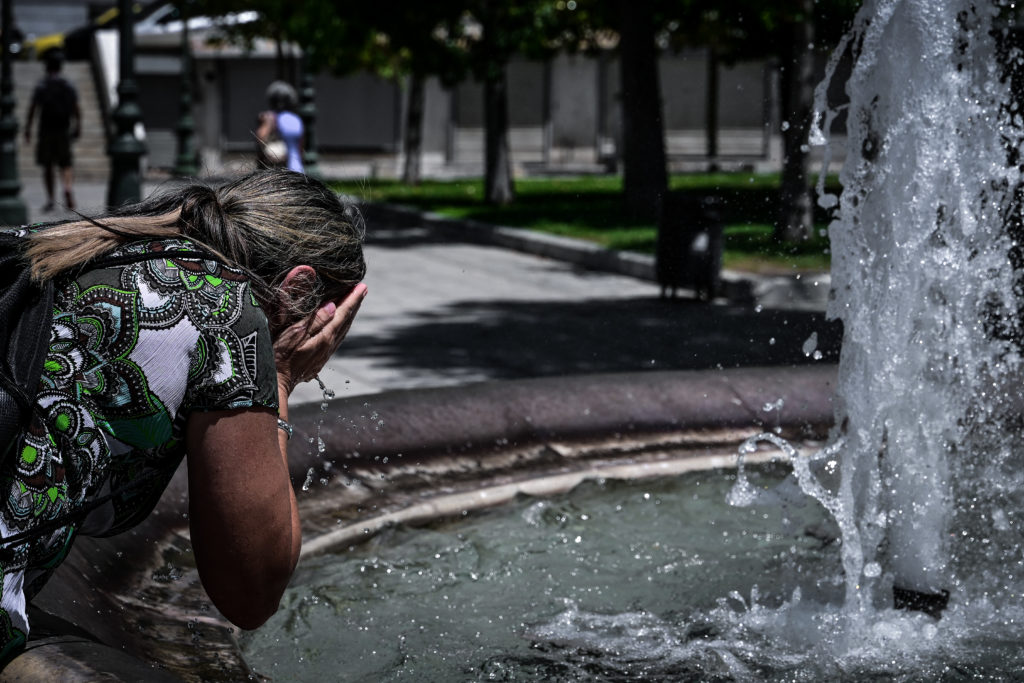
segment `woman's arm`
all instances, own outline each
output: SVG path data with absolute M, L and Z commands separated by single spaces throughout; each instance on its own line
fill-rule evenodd
M 248 629 L 259 627 L 275 612 L 295 566 L 301 545 L 301 530 L 295 496 L 288 473 L 286 435 L 278 427 L 275 411 L 257 407 L 237 410 L 192 413 L 187 426 L 190 528 L 197 566 L 203 585 L 220 612 L 237 626 Z M 361 284 L 341 302 L 324 305 L 310 322 L 305 320 L 285 328 L 275 343 L 280 418 L 287 420 L 287 399 L 296 384 L 316 375 L 343 340 L 367 290 Z
M 280 445 L 275 412 L 271 409 L 252 408 L 233 411 L 197 412 L 190 417 L 187 430 L 190 530 L 199 574 L 205 589 L 219 610 L 233 623 L 242 628 L 257 628 L 275 612 L 296 564 L 301 541 L 298 511 L 287 467 L 286 452 Z

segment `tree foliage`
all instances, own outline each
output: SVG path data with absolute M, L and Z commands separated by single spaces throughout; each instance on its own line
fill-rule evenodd
M 574 47 L 575 31 L 578 20 L 567 2 L 554 0 L 462 0 L 464 12 L 464 45 L 473 76 L 483 84 L 485 129 L 485 197 L 490 203 L 505 204 L 513 200 L 514 191 L 507 137 L 509 128 L 507 66 L 514 55 L 521 55 L 530 59 L 545 60 L 566 47 Z
M 809 184 L 807 141 L 811 120 L 817 61 L 821 54 L 830 50 L 847 29 L 860 3 L 856 0 L 789 0 L 782 2 L 770 0 L 664 0 L 664 43 L 708 47 L 709 59 L 727 63 L 740 60 L 767 59 L 776 65 L 780 74 L 781 133 L 783 144 L 783 165 L 776 234 L 780 240 L 797 241 L 808 239 L 813 228 L 811 195 Z M 709 95 L 709 111 L 713 110 L 717 97 L 712 91 Z M 709 120 L 709 137 L 714 136 L 714 122 Z
M 837 43 L 861 2 L 857 0 L 539 0 L 433 0 L 429 2 L 342 3 L 338 0 L 245 0 L 196 0 L 197 11 L 212 15 L 256 9 L 260 20 L 233 27 L 233 38 L 243 42 L 259 35 L 296 43 L 309 52 L 311 66 L 340 74 L 365 69 L 390 79 L 408 78 L 412 95 L 422 98 L 423 80 L 434 75 L 450 86 L 471 76 L 483 84 L 485 92 L 485 172 L 490 202 L 505 203 L 514 195 L 507 139 L 508 127 L 506 66 L 514 56 L 545 60 L 559 52 L 622 50 L 623 17 L 643 7 L 648 36 L 638 39 L 641 45 L 651 41 L 658 49 L 707 48 L 713 61 L 727 65 L 741 60 L 768 59 L 778 64 L 783 76 L 782 119 L 797 129 L 784 136 L 790 176 L 797 185 L 806 184 L 806 159 L 799 154 L 806 116 L 806 82 L 800 95 L 796 73 L 805 73 L 808 56 L 793 48 L 812 26 L 815 44 L 827 48 Z M 624 130 L 624 144 L 651 148 L 639 159 L 626 160 L 625 175 L 646 178 L 659 186 L 660 170 L 641 167 L 665 163 L 646 137 L 639 143 L 634 130 Z M 624 118 L 661 129 L 660 101 L 639 102 L 623 97 Z M 409 117 L 406 139 L 414 141 L 418 119 Z M 643 87 L 641 98 L 660 100 L 657 88 Z M 623 86 L 636 79 L 624 71 Z M 649 203 L 651 187 L 641 193 Z M 714 133 L 711 111 L 708 128 Z

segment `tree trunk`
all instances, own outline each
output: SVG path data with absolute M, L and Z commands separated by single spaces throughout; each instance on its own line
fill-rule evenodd
M 286 80 L 286 71 L 284 51 L 284 38 L 282 33 L 278 31 L 275 36 L 275 64 L 276 80 L 282 81 Z
M 410 76 L 409 87 L 408 105 L 405 126 L 405 159 L 402 179 L 405 184 L 412 185 L 419 185 L 421 177 L 422 155 L 422 133 L 425 95 L 424 90 L 424 76 L 415 73 Z
M 482 43 L 482 63 L 484 77 L 485 175 L 484 197 L 486 202 L 496 205 L 505 205 L 511 202 L 514 196 L 508 140 L 509 121 L 508 116 L 507 70 L 508 54 L 502 48 L 502 3 L 498 0 L 485 0 L 481 5 Z
M 514 197 L 508 139 L 508 104 L 506 64 L 501 64 L 489 69 L 487 78 L 484 85 L 485 109 L 485 198 L 487 202 L 497 205 L 505 205 L 511 202 Z
M 634 217 L 649 220 L 656 219 L 660 200 L 667 191 L 666 159 L 654 29 L 652 0 L 616 0 L 620 27 L 620 43 L 621 89 L 623 140 L 624 198 L 627 209 Z
M 708 47 L 706 106 L 706 153 L 708 161 L 708 167 L 710 171 L 717 171 L 719 168 L 717 159 L 718 155 L 718 146 L 719 82 L 719 60 L 717 47 L 713 44 Z
M 808 137 L 812 114 L 814 93 L 814 53 L 812 47 L 814 36 L 813 14 L 814 0 L 799 0 L 805 21 L 792 24 L 791 40 L 786 41 L 783 53 L 781 87 L 784 106 L 782 139 L 784 156 L 780 191 L 778 220 L 775 229 L 775 238 L 781 241 L 794 242 L 810 239 L 813 228 L 813 205 L 808 175 L 809 158 Z

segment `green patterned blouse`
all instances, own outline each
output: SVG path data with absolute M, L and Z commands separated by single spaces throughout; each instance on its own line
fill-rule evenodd
M 24 645 L 29 629 L 24 606 L 68 553 L 75 534 L 110 535 L 126 530 L 148 516 L 184 456 L 184 428 L 190 412 L 262 406 L 277 409 L 276 371 L 268 324 L 243 273 L 210 260 L 176 257 L 157 257 L 88 271 L 75 278 L 56 282 L 54 317 L 49 348 L 31 422 L 9 457 L 0 464 L 0 490 L 7 492 L 0 510 L 0 538 L 41 528 L 31 540 L 0 548 L 0 665 Z M 130 243 L 120 248 L 114 256 L 197 249 L 191 242 L 181 239 Z M 108 495 L 110 499 L 78 520 L 73 513 Z M 72 520 L 55 527 L 52 521 Z

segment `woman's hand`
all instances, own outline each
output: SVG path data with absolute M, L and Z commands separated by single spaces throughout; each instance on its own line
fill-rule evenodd
M 289 396 L 297 384 L 313 379 L 320 371 L 345 337 L 367 292 L 366 286 L 360 282 L 340 303 L 328 302 L 313 315 L 312 321 L 307 319 L 295 323 L 284 329 L 274 343 L 274 347 L 280 390 Z

